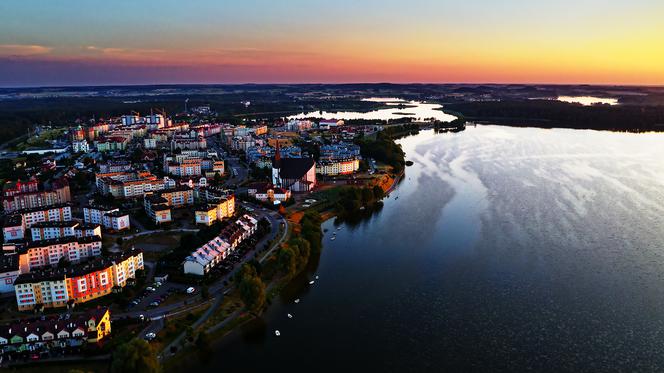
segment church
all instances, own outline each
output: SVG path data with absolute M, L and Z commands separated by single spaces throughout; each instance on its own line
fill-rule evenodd
M 279 143 L 277 143 L 274 159 L 272 163 L 272 183 L 275 188 L 282 188 L 290 190 L 292 192 L 309 192 L 313 190 L 316 184 L 316 164 L 314 158 L 281 158 Z

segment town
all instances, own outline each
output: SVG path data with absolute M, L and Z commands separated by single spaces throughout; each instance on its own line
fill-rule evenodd
M 241 124 L 217 123 L 212 107 L 203 104 L 170 116 L 158 109 L 146 115 L 134 112 L 116 117 L 81 120 L 69 127 L 38 126 L 25 142 L 4 153 L 2 162 L 11 164 L 2 182 L 3 234 L 0 281 L 0 361 L 4 366 L 83 357 L 110 359 L 110 352 L 137 337 L 154 345 L 163 360 L 200 341 L 202 334 L 241 314 L 259 311 L 266 301 L 242 293 L 242 281 L 252 281 L 250 271 L 276 272 L 290 276 L 302 269 L 313 248 L 320 246 L 320 232 L 309 232 L 308 223 L 341 203 L 334 190 L 344 186 L 371 191 L 371 198 L 363 198 L 362 209 L 389 192 L 403 170 L 403 156 L 394 164 L 395 155 L 375 150 L 382 133 L 412 132 L 412 127 L 385 127 L 383 123 L 353 126 L 341 120 L 308 119 L 244 120 Z M 191 329 L 202 325 L 196 338 Z

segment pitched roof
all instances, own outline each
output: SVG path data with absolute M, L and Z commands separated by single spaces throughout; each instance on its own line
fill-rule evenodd
M 302 179 L 310 169 L 315 166 L 315 160 L 312 158 L 281 158 L 280 177 L 283 179 Z

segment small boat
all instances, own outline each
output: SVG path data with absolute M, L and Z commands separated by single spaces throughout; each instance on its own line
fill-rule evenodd
M 343 228 L 341 226 L 337 228 L 337 230 L 341 230 Z
M 280 331 L 279 330 L 275 330 L 275 334 L 276 336 L 280 336 Z
M 293 315 L 289 313 L 288 312 L 287 317 L 290 319 L 294 318 L 293 317 Z
M 332 237 L 331 240 L 335 240 L 336 237 Z
M 314 284 L 315 281 L 313 280 L 309 282 L 310 285 Z
M 295 300 L 294 303 L 296 303 L 296 304 L 300 302 L 300 299 L 299 298 Z
M 396 200 L 400 197 L 396 196 L 395 199 Z
M 317 276 L 316 274 L 315 279 L 318 280 L 319 278 L 318 274 Z
M 363 210 L 365 210 L 365 206 L 361 206 L 360 208 L 361 212 Z

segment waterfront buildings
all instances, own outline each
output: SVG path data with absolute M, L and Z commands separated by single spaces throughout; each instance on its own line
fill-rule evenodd
M 287 189 L 293 192 L 309 192 L 316 186 L 316 161 L 312 158 L 281 158 L 278 144 L 272 168 L 272 183 L 275 187 Z
M 244 215 L 235 221 L 227 225 L 218 236 L 211 240 L 194 251 L 187 257 L 183 263 L 183 270 L 185 274 L 190 274 L 203 276 L 227 257 L 232 252 L 236 249 L 239 244 L 247 238 L 254 234 L 257 228 L 257 220 L 249 215 Z
M 272 184 L 268 183 L 262 183 L 253 183 L 247 187 L 247 191 L 249 196 L 255 198 L 260 201 L 265 202 L 272 202 L 276 201 L 283 202 L 288 201 L 291 197 L 291 191 L 287 189 L 281 188 L 275 188 Z

